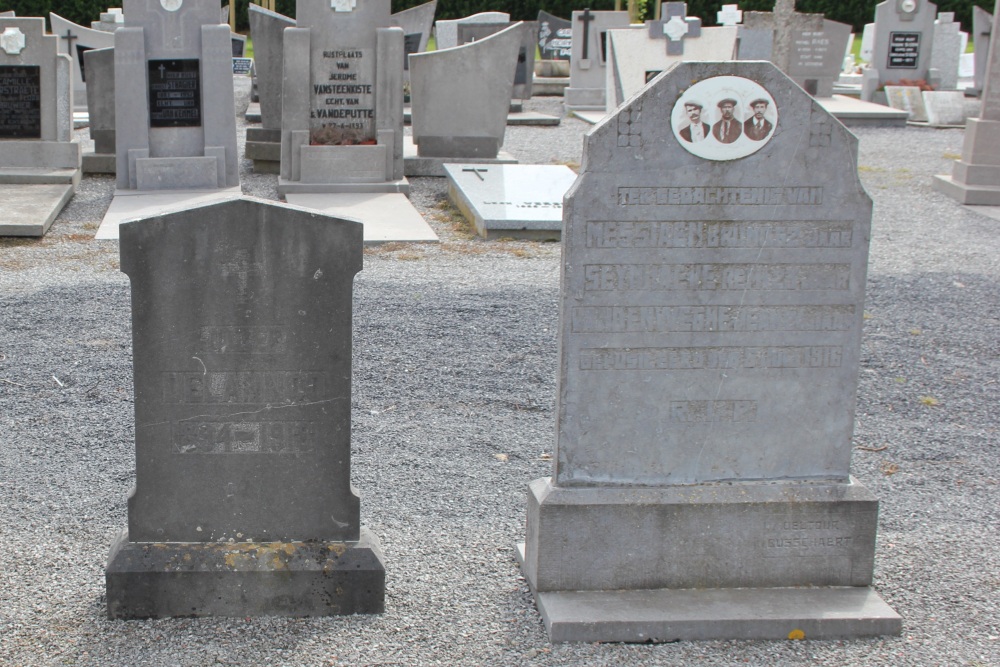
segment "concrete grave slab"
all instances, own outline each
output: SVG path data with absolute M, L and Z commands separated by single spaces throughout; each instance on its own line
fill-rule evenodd
M 967 119 L 978 115 L 980 105 L 978 101 L 972 98 L 967 98 L 963 91 L 923 91 L 922 94 L 929 125 L 937 127 L 964 127 Z
M 354 219 L 364 224 L 364 244 L 369 245 L 390 242 L 437 243 L 439 238 L 403 193 L 388 193 L 296 194 L 287 195 L 289 204 L 333 216 Z
M 494 158 L 486 159 L 477 157 L 469 158 L 441 157 L 423 157 L 419 156 L 410 136 L 404 136 L 404 172 L 409 177 L 446 177 L 444 165 L 448 163 L 459 164 L 517 164 L 518 160 L 506 151 L 499 150 Z
M 522 570 L 547 620 L 552 641 L 671 641 L 682 639 L 822 635 L 822 619 L 837 619 L 828 630 L 833 635 L 899 634 L 902 620 L 882 603 L 871 604 L 878 500 L 850 474 L 872 205 L 857 176 L 857 138 L 771 62 L 731 62 L 682 62 L 659 76 L 586 134 L 581 173 L 565 197 L 564 210 L 556 432 L 553 475 L 530 483 Z M 782 595 L 789 588 L 808 589 L 813 595 L 797 602 Z M 557 621 L 553 611 L 561 596 L 570 598 Z
M 0 236 L 23 236 L 40 237 L 45 235 L 55 218 L 73 196 L 75 189 L 74 185 L 62 185 L 54 183 L 29 185 L 6 182 L 0 184 L 0 198 L 3 214 L 0 220 Z
M 156 217 L 208 204 L 235 199 L 241 196 L 241 190 L 238 186 L 225 189 L 157 191 L 117 190 L 111 204 L 105 214 L 95 236 L 99 240 L 108 240 L 119 239 L 119 225 L 130 221 Z
M 449 182 L 449 198 L 475 227 L 478 234 L 486 239 L 513 238 L 540 240 L 559 240 L 562 232 L 562 206 L 563 196 L 576 180 L 576 174 L 568 167 L 561 165 L 501 165 L 479 164 L 445 164 L 444 169 Z
M 113 544 L 105 574 L 108 618 L 116 619 L 206 616 L 323 616 L 383 612 L 386 576 L 378 538 L 360 524 L 360 498 L 351 483 L 352 292 L 355 275 L 362 267 L 362 225 L 262 200 L 241 198 L 128 223 L 121 228 L 121 266 L 131 284 L 136 466 L 135 486 L 128 499 L 128 526 Z M 271 491 L 261 494 L 263 479 Z

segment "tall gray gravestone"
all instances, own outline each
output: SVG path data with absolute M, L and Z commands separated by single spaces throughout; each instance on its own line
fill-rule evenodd
M 84 153 L 82 164 L 85 173 L 116 173 L 116 163 L 115 114 L 114 47 L 98 49 L 90 49 L 83 54 L 85 68 L 88 73 L 89 82 L 86 91 L 89 120 L 88 130 L 90 137 L 94 142 L 94 152 Z
M 554 473 L 529 485 L 526 542 L 518 547 L 524 570 L 552 641 L 662 641 L 717 638 L 841 637 L 899 633 L 900 619 L 871 588 L 879 501 L 850 474 L 850 467 L 872 205 L 857 176 L 857 138 L 776 67 L 764 62 L 685 62 L 664 73 L 586 136 L 582 172 L 565 198 Z M 741 125 L 734 138 L 722 141 L 724 122 Z
M 843 70 L 845 55 L 851 36 L 851 26 L 823 18 L 820 31 L 802 31 L 797 33 L 792 45 L 788 68 L 785 72 L 812 96 L 822 98 L 832 97 L 834 84 L 839 78 Z
M 135 408 L 136 481 L 128 500 L 128 527 L 113 544 L 106 572 L 107 611 L 110 618 L 189 616 L 328 615 L 382 612 L 384 605 L 384 568 L 377 538 L 360 524 L 360 502 L 350 476 L 353 277 L 362 267 L 362 224 L 258 200 L 240 199 L 123 224 L 120 229 L 122 270 L 131 280 Z
M 978 118 L 970 118 L 966 121 L 962 157 L 954 162 L 952 175 L 935 175 L 933 183 L 936 190 L 942 192 L 964 204 L 1000 206 L 1000 47 L 997 40 L 990 40 L 986 73 L 983 83 L 981 111 Z M 1000 0 L 998 0 L 993 16 L 992 34 L 1000 34 Z
M 255 172 L 278 173 L 280 166 L 283 58 L 283 37 L 285 28 L 296 26 L 295 20 L 252 3 L 248 5 L 250 29 L 254 47 L 256 79 L 261 118 L 261 127 L 248 127 L 246 132 L 245 157 L 253 161 Z
M 0 235 L 42 236 L 74 193 L 81 176 L 81 147 L 72 137 L 72 108 L 71 65 L 69 57 L 58 53 L 58 37 L 45 34 L 45 20 L 41 18 L 22 18 L 0 17 L 0 212 Z
M 114 43 L 113 33 L 84 27 L 74 23 L 50 11 L 49 16 L 50 25 L 53 34 L 59 37 L 59 51 L 70 56 L 72 67 L 72 74 L 75 104 L 79 107 L 86 108 L 87 104 L 86 85 L 86 74 L 84 54 L 89 50 L 113 47 Z
M 339 192 L 408 193 L 408 183 L 403 174 L 403 68 L 404 36 L 402 28 L 390 27 L 390 0 L 338 0 L 330 4 L 298 0 L 296 20 L 298 26 L 284 31 L 280 193 L 334 193 Z
M 538 22 L 501 23 L 458 23 L 458 45 L 465 45 L 516 26 L 521 36 L 521 42 L 513 60 L 511 61 L 513 73 L 513 83 L 512 96 L 520 100 L 530 99 L 532 95 L 535 55 L 538 39 Z M 505 61 L 496 61 L 488 66 L 502 70 L 507 67 Z
M 606 104 L 608 30 L 629 27 L 629 12 L 619 11 L 591 11 L 587 9 L 572 12 L 572 53 L 570 69 L 570 85 L 564 90 L 564 104 L 567 110 L 590 111 L 604 112 Z
M 869 102 L 875 88 L 904 81 L 929 80 L 933 45 L 934 23 L 937 13 L 937 5 L 926 0 L 886 0 L 876 6 L 871 70 L 878 72 L 877 84 L 863 88 L 863 97 Z
M 964 50 L 960 24 L 954 20 L 954 12 L 941 12 L 934 24 L 933 43 L 930 66 L 932 70 L 936 71 L 939 79 L 937 89 L 943 91 L 956 90 L 958 85 L 958 74 L 960 57 Z
M 973 77 L 974 81 L 973 92 L 977 95 L 981 94 L 984 84 L 988 67 L 989 48 L 991 43 L 993 20 L 993 15 L 977 6 L 973 6 L 973 33 L 974 55 L 974 70 Z
M 119 190 L 213 189 L 239 186 L 230 34 L 228 26 L 220 24 L 219 6 L 211 0 L 125 0 L 125 27 L 115 31 L 115 71 L 117 186 Z

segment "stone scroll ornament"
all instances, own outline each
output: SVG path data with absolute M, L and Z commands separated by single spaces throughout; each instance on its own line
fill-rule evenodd
M 675 102 L 671 115 L 672 130 L 680 145 L 690 153 L 709 160 L 719 161 L 739 159 L 755 153 L 770 141 L 778 127 L 778 108 L 771 94 L 757 82 L 739 76 L 718 76 L 703 80 L 686 89 Z

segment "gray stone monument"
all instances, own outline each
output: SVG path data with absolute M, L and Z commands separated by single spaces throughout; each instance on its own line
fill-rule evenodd
M 412 141 L 416 148 L 416 156 L 406 156 L 406 175 L 444 176 L 443 163 L 457 160 L 461 162 L 495 161 L 503 144 L 513 87 L 513 67 L 523 40 L 523 31 L 518 23 L 506 29 L 465 45 L 410 56 L 412 127 Z M 512 162 L 513 158 L 505 154 L 501 161 Z M 510 68 L 497 67 L 497 63 L 509 63 Z
M 741 40 L 745 39 L 751 44 L 756 44 L 762 39 L 770 38 L 770 55 L 768 59 L 787 74 L 793 55 L 793 49 L 797 38 L 804 32 L 814 33 L 823 31 L 823 18 L 821 14 L 805 14 L 795 11 L 795 0 L 776 0 L 773 12 L 748 11 L 744 13 L 743 29 L 741 31 Z M 758 59 L 755 54 L 748 54 L 741 51 L 740 59 Z
M 510 13 L 500 12 L 482 12 L 461 19 L 439 20 L 435 22 L 436 49 L 452 48 L 459 45 L 458 36 L 458 25 L 462 24 L 483 23 L 510 23 Z
M 939 79 L 937 89 L 943 91 L 956 90 L 958 85 L 958 74 L 960 57 L 964 50 L 960 24 L 954 20 L 954 12 L 941 12 L 934 24 L 933 41 L 930 68 L 936 72 Z
M 937 12 L 937 5 L 926 0 L 886 0 L 876 6 L 873 45 L 873 58 L 870 69 L 878 73 L 877 84 L 865 86 L 862 92 L 863 99 L 869 102 L 872 98 L 876 88 L 904 81 L 929 81 L 931 77 L 930 66 L 933 46 L 934 22 Z
M 556 437 L 553 475 L 530 483 L 525 544 L 518 546 L 524 571 L 552 640 L 654 642 L 684 639 L 842 637 L 900 633 L 901 621 L 872 588 L 878 501 L 850 472 L 872 203 L 857 177 L 857 138 L 772 64 L 759 62 L 683 62 L 661 76 L 586 136 L 582 173 L 565 198 Z M 720 125 L 740 122 L 741 132 L 724 143 Z
M 929 125 L 940 127 L 964 127 L 968 118 L 975 118 L 979 114 L 981 103 L 975 97 L 966 97 L 963 91 L 923 91 L 922 95 Z
M 535 55 L 538 39 L 538 24 L 534 22 L 525 22 L 513 23 L 506 22 L 502 23 L 458 23 L 458 37 L 459 45 L 464 45 L 515 26 L 521 36 L 521 42 L 513 60 L 513 86 L 512 97 L 522 101 L 531 98 L 533 82 Z M 503 70 L 506 66 L 504 61 L 496 61 L 489 66 Z
M 934 177 L 934 188 L 964 204 L 1000 206 L 1000 47 L 996 40 L 990 40 L 989 53 L 983 90 L 981 111 L 978 118 L 970 118 L 966 121 L 962 158 L 955 161 L 951 176 L 939 175 Z M 1000 28 L 1000 0 L 996 3 L 992 33 L 997 35 Z
M 81 176 L 81 150 L 72 135 L 72 108 L 71 65 L 69 57 L 58 53 L 58 37 L 45 34 L 45 20 L 41 18 L 22 18 L 0 17 L 0 203 L 0 236 L 43 236 L 73 194 Z
M 574 11 L 572 15 L 572 54 L 570 70 L 570 85 L 564 90 L 564 107 L 570 111 L 597 111 L 604 113 L 606 105 L 607 32 L 612 29 L 629 27 L 629 12 L 617 11 L 585 11 Z
M 248 7 L 250 27 L 254 47 L 256 80 L 261 120 L 261 127 L 247 127 L 245 157 L 253 161 L 255 173 L 278 173 L 280 168 L 283 55 L 283 36 L 285 28 L 296 26 L 295 20 L 251 3 Z
M 408 65 L 407 58 L 410 54 L 426 52 L 433 26 L 437 5 L 437 0 L 431 0 L 420 5 L 396 13 L 391 15 L 389 25 L 401 28 L 404 33 L 404 80 L 408 75 Z
M 121 8 L 110 8 L 105 12 L 101 13 L 98 21 L 91 22 L 91 28 L 93 29 L 112 33 L 119 28 L 124 26 L 124 14 Z
M 88 101 L 86 90 L 86 73 L 84 55 L 88 50 L 114 47 L 114 34 L 81 26 L 50 12 L 49 17 L 52 33 L 60 38 L 59 45 L 59 51 L 70 56 L 72 69 L 72 74 L 75 104 L 82 109 L 86 109 Z
M 993 15 L 979 7 L 974 5 L 973 11 L 974 70 L 973 75 L 974 83 L 972 91 L 975 95 L 979 95 L 983 89 L 989 60 L 989 49 L 991 42 L 993 19 Z
M 173 0 L 161 2 L 125 0 L 126 24 L 115 32 L 115 70 L 117 189 L 139 191 L 225 188 L 239 186 L 230 35 L 228 26 L 219 24 L 219 6 L 211 0 Z
M 331 5 L 300 0 L 297 4 L 297 26 L 284 31 L 280 193 L 408 192 L 408 184 L 403 173 L 403 59 L 404 37 L 402 28 L 390 27 L 390 0 L 372 0 L 356 3 L 352 0 L 336 1 Z
M 92 49 L 84 53 L 85 68 L 89 75 L 89 83 L 86 90 L 89 119 L 89 133 L 95 144 L 94 152 L 84 153 L 82 161 L 84 173 L 99 173 L 116 174 L 115 108 L 114 49 L 112 48 Z
M 128 500 L 128 527 L 113 544 L 106 571 L 107 611 L 109 618 L 151 618 L 175 616 L 317 616 L 382 612 L 384 605 L 384 568 L 377 537 L 360 524 L 359 497 L 350 480 L 352 329 L 352 284 L 362 265 L 362 225 L 260 200 L 240 199 L 123 224 L 120 229 L 122 270 L 131 280 L 135 407 L 136 481 Z
M 786 73 L 812 96 L 822 98 L 832 97 L 834 83 L 839 79 L 844 67 L 844 54 L 851 37 L 851 27 L 846 24 L 824 19 L 820 31 L 801 31 L 796 33 L 791 49 L 791 54 Z

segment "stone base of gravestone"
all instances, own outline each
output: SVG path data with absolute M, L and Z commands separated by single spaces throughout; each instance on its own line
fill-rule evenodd
M 487 239 L 512 238 L 535 240 L 560 240 L 563 227 L 563 197 L 576 180 L 576 175 L 569 167 L 560 165 L 495 165 L 476 163 L 472 164 L 444 164 L 444 170 L 449 182 L 449 198 L 470 222 L 480 236 Z
M 1000 121 L 983 120 L 978 118 L 969 118 L 966 123 L 962 158 L 955 161 L 951 175 L 938 175 L 934 177 L 933 185 L 935 190 L 949 196 L 963 204 L 996 206 L 1000 205 L 1000 166 L 996 157 L 1000 154 Z
M 100 153 L 92 152 L 82 154 L 82 167 L 83 173 L 90 174 L 116 174 L 116 165 L 117 159 L 115 153 Z
M 403 145 L 404 157 L 404 174 L 408 177 L 418 177 L 422 176 L 437 177 L 445 177 L 446 173 L 444 168 L 444 164 L 517 164 L 518 160 L 509 153 L 502 150 L 498 151 L 495 158 L 486 159 L 482 158 L 427 157 L 419 156 L 417 148 L 413 143 L 411 136 L 405 136 Z
M 727 638 L 786 639 L 801 631 L 807 638 L 834 638 L 899 634 L 902 619 L 870 588 L 879 501 L 861 483 L 740 483 L 648 488 L 626 487 L 558 487 L 547 477 L 530 484 L 525 543 L 518 546 L 523 569 L 553 641 L 616 641 L 637 642 Z M 716 537 L 706 538 L 707 525 Z
M 132 543 L 125 531 L 113 545 L 106 573 L 107 613 L 111 619 L 129 619 L 204 616 L 324 616 L 380 613 L 384 611 L 385 574 L 380 544 L 371 532 L 363 528 L 358 542 L 193 543 Z
M 279 174 L 280 168 L 281 129 L 247 128 L 246 134 L 245 157 L 253 161 L 253 169 L 255 173 Z

